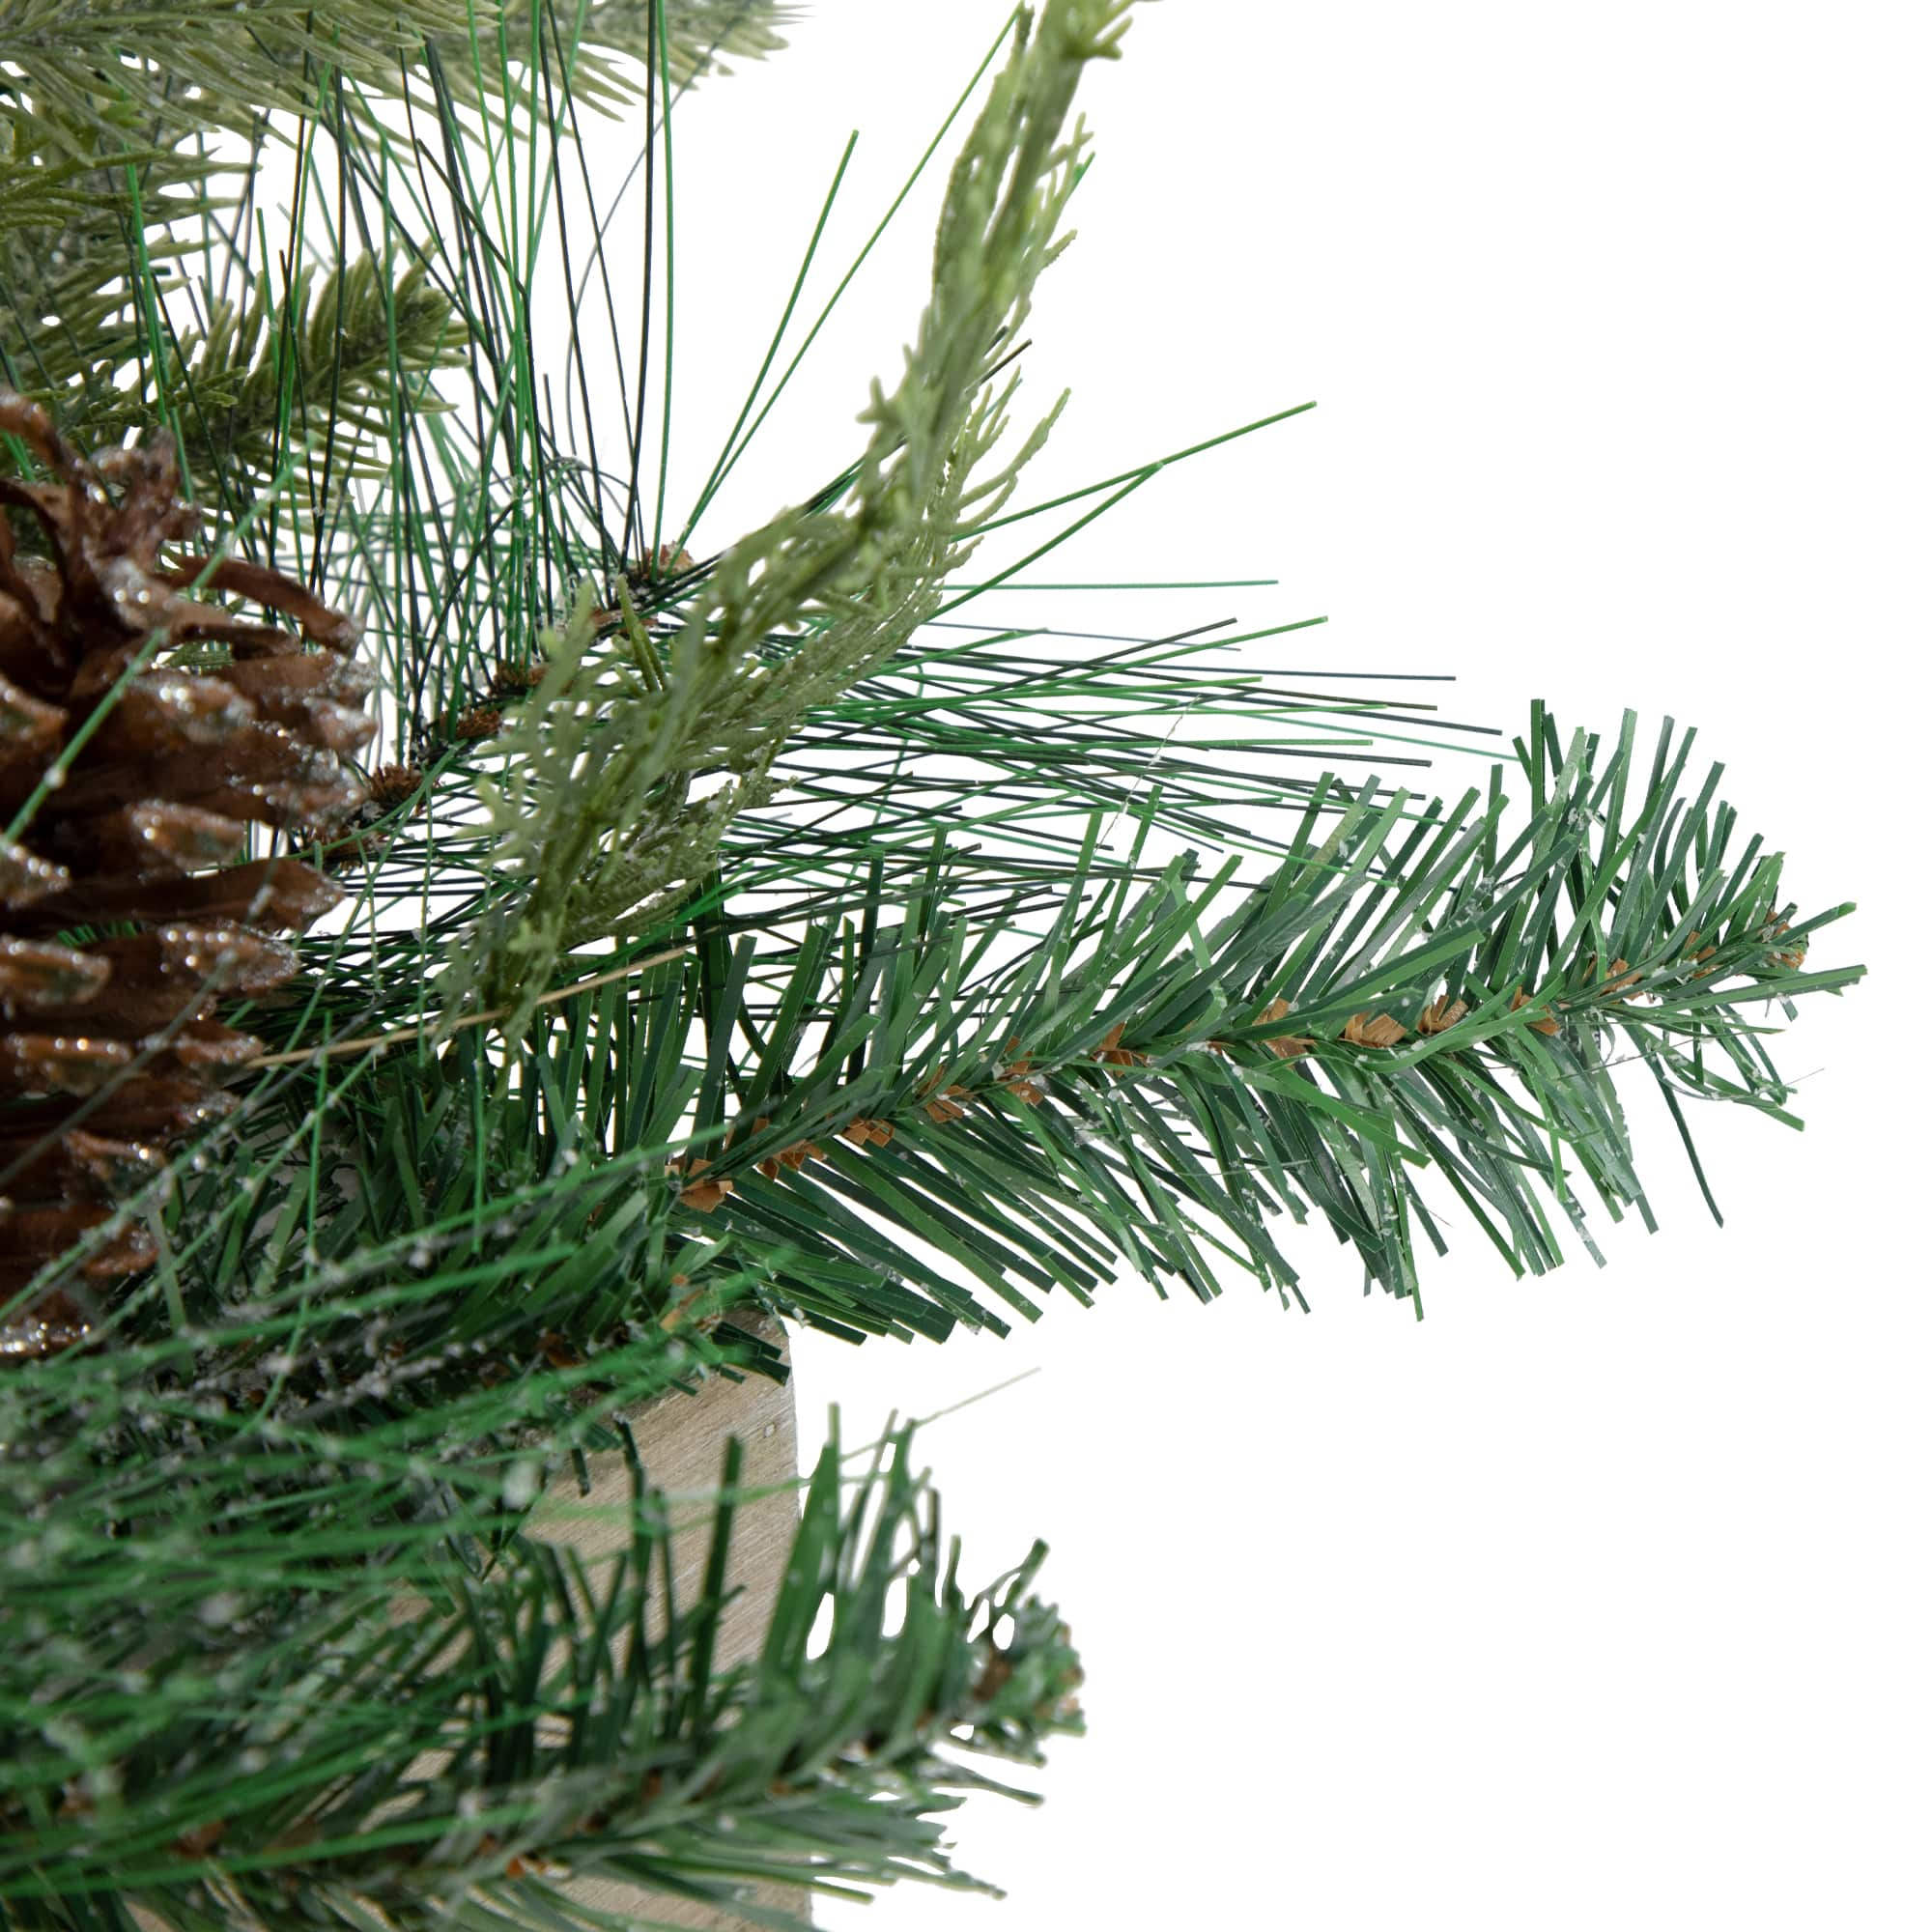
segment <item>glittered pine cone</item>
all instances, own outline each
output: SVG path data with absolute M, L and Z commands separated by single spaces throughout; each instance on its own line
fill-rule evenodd
M 153 1260 L 153 1240 L 137 1223 L 90 1248 L 66 1286 L 34 1303 L 6 1307 L 38 1270 L 113 1217 L 116 1202 L 161 1167 L 167 1145 L 233 1104 L 217 1082 L 261 1047 L 216 1016 L 223 1005 L 268 992 L 296 972 L 295 953 L 277 934 L 301 930 L 341 896 L 312 867 L 285 857 L 241 862 L 252 825 L 317 834 L 355 811 L 364 790 L 342 757 L 364 748 L 376 725 L 361 710 L 375 680 L 354 658 L 357 628 L 293 581 L 252 563 L 160 554 L 194 534 L 199 514 L 183 500 L 169 440 L 86 462 L 60 440 L 40 408 L 0 386 L 0 430 L 24 441 L 53 481 L 37 484 L 0 475 L 0 1358 L 46 1353 L 85 1334 L 84 1282 L 116 1279 Z M 300 633 L 239 616 L 186 593 L 195 584 L 246 599 L 295 621 Z M 38 522 L 48 556 L 22 554 L 6 508 Z

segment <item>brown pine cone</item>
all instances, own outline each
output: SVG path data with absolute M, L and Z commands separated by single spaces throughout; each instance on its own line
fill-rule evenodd
M 55 481 L 38 485 L 0 475 L 0 1359 L 47 1353 L 85 1336 L 78 1282 L 23 1308 L 5 1305 L 39 1270 L 113 1214 L 115 1202 L 160 1167 L 168 1144 L 232 1104 L 215 1082 L 261 1046 L 213 1016 L 224 1002 L 260 996 L 295 974 L 295 953 L 275 933 L 302 929 L 341 895 L 310 866 L 283 857 L 239 863 L 252 823 L 281 830 L 331 828 L 362 803 L 363 789 L 341 756 L 361 751 L 376 729 L 361 710 L 375 680 L 354 658 L 357 628 L 290 579 L 242 560 L 161 562 L 161 545 L 192 535 L 199 514 L 183 500 L 169 440 L 86 462 L 62 441 L 39 407 L 0 386 L 0 429 L 23 441 Z M 132 1226 L 78 1263 L 79 1280 L 115 1279 L 153 1261 L 152 1236 Z M 197 581 L 295 619 L 301 633 L 245 619 L 183 593 Z M 7 506 L 37 520 L 51 558 L 18 553 Z

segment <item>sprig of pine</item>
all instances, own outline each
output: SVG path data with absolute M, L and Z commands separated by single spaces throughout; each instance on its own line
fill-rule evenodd
M 1084 135 L 1061 136 L 1082 65 L 1117 54 L 1125 6 L 1049 7 L 1033 37 L 1022 33 L 955 164 L 937 230 L 933 293 L 898 387 L 890 398 L 877 387 L 862 418 L 875 427 L 841 506 L 787 511 L 730 548 L 696 582 L 662 655 L 635 621 L 620 632 L 628 663 L 596 681 L 584 658 L 591 632 L 587 603 L 557 641 L 541 682 L 500 740 L 506 777 L 483 790 L 490 844 L 522 885 L 513 913 L 493 913 L 438 989 L 447 1012 L 476 984 L 490 1006 L 511 1006 L 515 1032 L 565 949 L 617 929 L 630 914 L 703 874 L 734 812 L 766 799 L 772 763 L 802 717 L 890 658 L 941 604 L 943 582 L 965 562 L 983 525 L 1007 505 L 1020 469 L 1045 440 L 1058 405 L 994 475 L 980 470 L 1005 430 L 1017 377 L 988 395 L 988 361 L 1024 325 L 1036 277 L 1057 252 L 1056 230 L 1076 178 Z M 692 792 L 700 771 L 715 782 L 701 802 Z
M 959 1585 L 960 1547 L 942 1542 L 937 1497 L 909 1461 L 911 1430 L 896 1432 L 856 1484 L 843 1477 L 836 1433 L 807 1483 L 787 1573 L 759 1653 L 728 1667 L 710 1664 L 740 1484 L 741 1444 L 726 1439 L 700 1595 L 672 1602 L 668 1510 L 619 1424 L 635 1488 L 628 1547 L 593 1573 L 567 1548 L 501 1531 L 519 1513 L 493 1498 L 418 1526 L 392 1525 L 388 1562 L 323 1570 L 303 1592 L 256 1583 L 196 1540 L 38 1541 L 33 1592 L 9 1591 L 27 1631 L 96 1604 L 52 1674 L 23 1679 L 17 1644 L 0 1662 L 0 1911 L 11 1924 L 216 1924 L 367 1926 L 370 1912 L 406 1928 L 482 1909 L 520 1922 L 583 1914 L 562 1882 L 591 1876 L 728 1907 L 741 1884 L 762 1879 L 844 1891 L 906 1878 L 984 1890 L 942 1848 L 942 1819 L 974 1787 L 1015 1793 L 973 1760 L 1038 1764 L 1045 1740 L 1079 1729 L 1079 1667 L 1057 1612 L 1031 1590 L 1045 1548 L 972 1596 Z M 444 1553 L 467 1535 L 495 1546 L 489 1566 L 469 1573 Z M 128 1549 L 143 1551 L 140 1591 L 127 1589 Z M 182 1479 L 224 1486 L 201 1458 Z M 416 1590 L 414 1614 L 396 1616 L 397 1587 Z

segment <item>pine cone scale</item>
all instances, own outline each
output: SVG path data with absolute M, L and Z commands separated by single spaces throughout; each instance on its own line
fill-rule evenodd
M 10 1186 L 24 1194 L 52 1192 L 108 1207 L 160 1169 L 164 1157 L 157 1149 L 144 1144 L 115 1141 L 77 1128 L 33 1155 L 9 1161 Z
M 363 800 L 363 788 L 332 752 L 301 744 L 283 727 L 249 724 L 233 733 L 213 757 L 209 746 L 186 745 L 149 757 L 90 766 L 83 762 L 43 804 L 41 814 L 54 819 L 124 807 L 133 786 L 152 787 L 183 803 L 278 827 L 327 824 L 345 815 Z M 224 781 L 210 786 L 211 767 Z M 22 784 L 18 795 L 23 800 L 31 787 Z
M 94 1037 L 71 1037 L 12 1032 L 0 1038 L 0 1098 L 51 1093 L 84 1094 L 97 1091 L 120 1069 L 131 1064 L 134 1051 L 126 1043 Z
M 15 1008 L 54 1009 L 90 1000 L 103 990 L 112 969 L 104 960 L 73 948 L 6 936 L 0 938 L 0 1010 L 10 1015 Z
M 21 1285 L 44 1263 L 63 1254 L 88 1234 L 111 1218 L 113 1208 L 99 1203 L 68 1203 L 0 1208 L 0 1240 L 10 1252 L 0 1267 L 0 1287 L 11 1272 Z M 124 1275 L 153 1263 L 156 1253 L 155 1239 L 145 1229 L 128 1227 L 92 1250 L 80 1265 L 81 1276 L 96 1280 Z
M 0 839 L 0 908 L 23 907 L 66 888 L 71 882 L 71 876 L 65 867 L 19 845 Z
M 217 813 L 181 805 L 150 801 L 119 811 L 70 820 L 51 829 L 45 844 L 64 865 L 140 881 L 156 877 L 177 877 L 194 868 L 226 864 L 236 859 L 246 844 L 246 824 Z
M 41 756 L 57 747 L 68 718 L 63 708 L 35 696 L 0 672 L 0 766 Z
M 87 990 L 58 998 L 46 994 L 35 1003 L 32 1015 L 36 1030 L 70 1031 L 132 1040 L 200 1017 L 215 1001 L 256 997 L 287 981 L 297 971 L 296 955 L 287 946 L 268 935 L 241 925 L 172 925 L 99 943 L 84 952 L 49 946 L 40 951 L 66 955 L 68 974 L 87 973 Z M 64 970 L 55 960 L 44 969 L 48 976 Z
M 235 1096 L 204 1082 L 176 1073 L 138 1072 L 114 1083 L 111 1108 L 97 1108 L 88 1115 L 86 1124 L 97 1131 L 110 1127 L 113 1138 L 125 1142 L 160 1146 L 184 1133 L 219 1120 L 236 1105 Z M 0 1161 L 9 1166 L 29 1153 L 43 1140 L 69 1130 L 74 1110 L 60 1099 L 38 1098 L 7 1109 L 5 1133 L 0 1133 Z M 9 1192 L 21 1204 L 26 1199 L 10 1179 Z
M 157 921 L 212 921 L 302 931 L 345 898 L 342 890 L 300 862 L 275 858 L 229 867 L 218 872 L 165 876 L 144 881 L 109 874 L 40 899 L 32 908 L 32 919 L 56 928 L 81 922 L 130 918 Z
M 176 568 L 156 573 L 162 582 L 178 587 L 204 580 L 216 589 L 243 596 L 296 619 L 305 639 L 346 654 L 354 652 L 360 643 L 360 629 L 353 618 L 328 607 L 299 583 L 272 570 L 235 557 L 215 560 L 203 557 L 188 560 Z M 294 647 L 285 631 L 264 630 L 280 650 Z

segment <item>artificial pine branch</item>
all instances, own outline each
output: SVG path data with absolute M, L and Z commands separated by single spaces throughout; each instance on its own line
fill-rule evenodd
M 264 112 L 311 113 L 322 77 L 331 75 L 380 96 L 421 84 L 426 45 L 440 48 L 456 90 L 469 100 L 500 98 L 508 85 L 497 50 L 519 62 L 539 32 L 579 61 L 572 78 L 582 100 L 609 108 L 644 91 L 611 56 L 640 58 L 651 43 L 652 0 L 604 0 L 565 13 L 500 7 L 488 0 L 348 0 L 323 14 L 294 0 L 173 0 L 165 12 L 126 0 L 14 0 L 0 23 L 0 94 L 30 98 L 37 111 L 68 117 L 67 127 L 107 124 L 115 110 L 102 94 L 102 75 L 112 75 L 119 99 L 144 119 L 170 128 L 223 128 L 248 136 Z M 654 0 L 665 28 L 661 53 L 679 88 L 710 73 L 729 73 L 721 57 L 756 58 L 785 45 L 777 30 L 797 17 L 799 9 L 766 0 Z
M 668 1510 L 629 1445 L 636 1495 L 628 1548 L 593 1574 L 566 1548 L 493 1532 L 488 1501 L 414 1532 L 396 1526 L 399 1554 L 378 1572 L 353 1565 L 297 1594 L 257 1579 L 214 1540 L 146 1543 L 131 1524 L 104 1551 L 43 1538 L 30 1590 L 9 1589 L 14 1611 L 42 1625 L 85 1623 L 87 1646 L 69 1649 L 55 1676 L 23 1677 L 17 1651 L 0 1659 L 0 1908 L 9 1923 L 78 1926 L 142 1910 L 169 1926 L 246 1922 L 270 1932 L 311 1924 L 424 1926 L 475 1900 L 510 1916 L 570 1909 L 566 1877 L 615 1877 L 647 1889 L 731 1903 L 738 1880 L 847 1887 L 911 1878 L 982 1890 L 941 1849 L 941 1820 L 971 1788 L 1002 1789 L 972 1759 L 1038 1764 L 1044 1740 L 1079 1729 L 1079 1668 L 1056 1611 L 1031 1591 L 1044 1549 L 969 1597 L 905 1429 L 885 1442 L 868 1477 L 849 1483 L 835 1436 L 808 1483 L 784 1584 L 758 1655 L 720 1670 L 707 1663 L 737 1490 L 737 1443 L 727 1443 L 703 1591 L 696 1601 L 667 1602 Z M 119 1684 L 51 1725 L 33 1717 L 60 1685 Z M 497 1543 L 495 1560 L 473 1575 L 440 1554 L 468 1533 Z M 145 1588 L 98 1598 L 104 1566 L 122 1572 L 135 1551 Z M 421 1608 L 398 1619 L 391 1591 L 413 1586 Z M 825 1608 L 835 1611 L 829 1642 L 810 1640 Z
M 1036 36 L 1021 36 L 954 167 L 936 238 L 933 294 L 898 387 L 889 399 L 877 385 L 862 419 L 876 426 L 843 507 L 787 512 L 732 547 L 698 581 L 662 655 L 633 619 L 621 629 L 622 657 L 601 684 L 585 657 L 591 619 L 583 603 L 518 723 L 499 740 L 507 780 L 482 791 L 498 863 L 523 880 L 514 914 L 490 913 L 473 948 L 463 948 L 439 991 L 449 1012 L 475 983 L 491 1006 L 512 1004 L 514 1033 L 566 948 L 617 929 L 628 915 L 704 872 L 731 815 L 766 798 L 770 767 L 800 719 L 893 655 L 940 606 L 944 582 L 971 555 L 977 534 L 1008 502 L 1019 469 L 1043 442 L 1064 397 L 995 476 L 978 472 L 1004 431 L 1017 378 L 988 396 L 987 360 L 1026 321 L 1035 279 L 1062 245 L 1054 237 L 1076 177 L 1085 135 L 1060 136 L 1082 64 L 1117 54 L 1125 5 L 1048 9 Z M 690 796 L 700 769 L 726 780 L 700 803 Z M 777 655 L 769 641 L 803 627 Z
M 227 296 L 234 259 L 251 254 L 246 188 L 280 116 L 293 117 L 298 156 L 312 122 L 349 142 L 351 122 L 378 130 L 383 99 L 412 94 L 425 111 L 514 101 L 526 87 L 529 55 L 562 62 L 573 101 L 613 113 L 647 91 L 627 65 L 651 47 L 680 92 L 734 58 L 756 58 L 784 46 L 779 31 L 797 12 L 773 0 L 658 0 L 662 44 L 649 29 L 654 0 L 600 0 L 564 31 L 557 15 L 440 0 L 316 11 L 278 0 L 184 0 L 162 12 L 111 0 L 19 0 L 0 25 L 0 380 L 54 410 L 61 431 L 90 450 L 156 420 L 176 428 L 189 475 L 227 498 L 230 520 L 278 475 L 288 451 L 327 443 L 335 485 L 383 462 L 374 445 L 416 410 L 444 408 L 428 379 L 463 362 L 467 327 L 447 288 L 429 276 L 429 252 L 343 254 L 322 271 L 309 262 L 256 264 L 243 300 Z M 195 320 L 170 318 L 165 299 L 175 290 L 194 296 Z M 304 506 L 319 522 L 335 511 L 332 491 Z M 242 203 L 242 233 L 226 224 Z
M 83 126 L 101 122 L 107 101 L 125 102 L 146 120 L 178 129 L 220 128 L 248 136 L 262 113 L 278 109 L 298 115 L 311 111 L 319 76 L 334 71 L 378 90 L 391 86 L 430 35 L 469 32 L 469 0 L 409 0 L 383 6 L 353 0 L 323 14 L 293 0 L 251 0 L 239 12 L 225 0 L 175 0 L 165 12 L 125 0 L 15 0 L 0 24 L 0 61 L 10 68 L 7 94 Z M 475 8 L 480 29 L 489 35 L 497 14 L 488 4 Z M 115 93 L 103 99 L 102 76 L 112 76 Z
M 1740 1003 L 1843 988 L 1861 968 L 1802 972 L 1806 940 L 1849 908 L 1800 918 L 1779 896 L 1780 865 L 1753 841 L 1727 867 L 1735 814 L 1713 804 L 1715 772 L 1688 813 L 1675 794 L 1690 747 L 1660 738 L 1653 784 L 1637 783 L 1634 721 L 1627 720 L 1613 753 L 1578 735 L 1558 785 L 1507 841 L 1502 799 L 1410 810 L 1402 793 L 1379 805 L 1366 786 L 1319 843 L 1310 809 L 1300 850 L 1219 922 L 1211 918 L 1229 871 L 1200 890 L 1183 861 L 1139 891 L 1125 877 L 1069 891 L 1044 942 L 983 966 L 991 934 L 929 909 L 841 956 L 822 927 L 798 950 L 776 1006 L 759 1002 L 741 1106 L 696 1103 L 703 1171 L 678 1166 L 679 1205 L 771 1252 L 776 1291 L 805 1319 L 843 1329 L 905 1320 L 907 1293 L 846 1289 L 879 1266 L 933 1298 L 932 1316 L 1000 1325 L 947 1268 L 877 1232 L 895 1226 L 1031 1318 L 1038 1309 L 1021 1285 L 1094 1293 L 1115 1260 L 1212 1296 L 1221 1254 L 1292 1293 L 1297 1277 L 1269 1230 L 1273 1216 L 1317 1209 L 1392 1293 L 1415 1294 L 1418 1231 L 1440 1247 L 1418 1183 L 1434 1164 L 1515 1270 L 1543 1271 L 1562 1252 L 1541 1194 L 1588 1244 L 1578 1182 L 1615 1218 L 1629 1206 L 1650 1218 L 1610 1072 L 1619 1041 L 1680 1096 L 1743 1102 L 1785 1121 L 1788 1095 Z M 1539 712 L 1530 743 L 1555 770 L 1554 729 Z M 726 980 L 726 999 L 749 1001 L 750 961 Z M 818 1041 L 802 1038 L 810 1013 L 829 1015 Z M 736 1004 L 710 1015 L 728 1030 Z
M 654 64 L 679 94 L 706 76 L 730 74 L 729 60 L 760 59 L 786 47 L 781 31 L 804 16 L 804 8 L 781 0 L 658 0 L 658 39 L 651 31 L 652 0 L 588 0 L 581 9 L 565 13 L 510 7 L 502 9 L 502 36 L 512 50 L 526 46 L 537 30 L 576 46 L 570 88 L 574 98 L 611 112 L 646 95 L 637 71 Z M 466 68 L 469 62 L 469 38 L 467 28 L 447 40 Z

